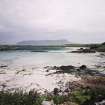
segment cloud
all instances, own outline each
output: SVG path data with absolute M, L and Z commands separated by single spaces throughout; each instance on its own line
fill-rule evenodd
M 87 42 L 92 40 L 94 36 L 94 41 L 103 41 L 103 38 L 105 38 L 105 8 L 104 3 L 105 5 L 105 0 L 0 0 L 0 39 L 5 41 L 10 40 L 9 36 L 11 36 L 11 39 L 15 40 L 15 42 L 17 38 L 18 40 L 29 39 L 33 38 L 36 39 L 44 39 L 49 38 L 47 39 L 58 38 L 66 38 L 72 41 L 76 41 L 81 42 L 84 38 L 84 43 L 87 39 Z M 100 34 L 102 38 L 96 37 Z M 89 35 L 88 40 L 86 37 L 86 35 Z M 1 37 L 5 34 L 5 38 Z M 79 37 L 78 40 L 75 38 Z

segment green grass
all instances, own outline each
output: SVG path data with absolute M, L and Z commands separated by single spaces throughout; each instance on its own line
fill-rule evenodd
M 77 86 L 79 88 L 75 88 L 71 91 L 73 92 L 68 92 L 68 95 L 58 95 L 58 93 L 54 94 L 49 93 L 47 94 L 41 94 L 36 91 L 33 90 L 28 92 L 23 92 L 22 90 L 18 90 L 13 92 L 7 91 L 0 91 L 0 105 L 41 105 L 41 104 L 43 101 L 44 100 L 48 101 L 53 100 L 56 105 L 58 105 L 62 104 L 66 102 L 68 103 L 69 102 L 76 103 L 76 105 L 96 105 L 93 103 L 100 101 L 105 100 L 105 77 L 92 77 L 94 76 L 90 77 L 83 78 L 84 80 L 84 85 L 82 86 L 80 85 L 79 87 Z M 86 85 L 87 84 L 89 85 Z
M 79 91 L 74 91 L 72 94 L 72 101 L 73 101 L 79 104 L 80 105 L 81 105 L 85 102 L 91 99 L 91 95 L 84 90 L 77 90 Z
M 41 105 L 42 101 L 45 100 L 49 100 L 47 101 L 52 100 L 53 100 L 56 105 L 63 103 L 66 101 L 67 101 L 67 97 L 63 96 L 56 95 L 50 96 L 52 95 L 45 96 L 47 95 L 42 95 L 34 91 L 26 92 L 25 93 L 22 91 L 14 92 L 4 91 L 6 92 L 1 91 L 0 94 L 0 105 Z
M 4 91 L 6 92 L 1 91 L 0 94 L 0 105 L 41 105 L 42 101 L 45 100 L 53 100 L 56 105 L 59 105 L 65 102 L 71 102 L 75 103 L 79 105 L 94 105 L 94 102 L 98 101 L 96 100 L 98 99 L 102 99 L 104 97 L 105 99 L 105 89 L 87 89 L 89 88 L 81 89 L 83 88 L 76 90 L 72 91 L 72 93 L 70 94 L 67 95 L 69 96 L 61 95 L 63 96 L 55 95 L 42 95 L 34 91 L 26 92 L 25 93 L 22 91 L 14 92 Z
M 0 95 L 0 105 L 41 105 L 41 104 L 43 100 L 44 99 L 40 96 L 41 95 L 36 92 L 32 91 L 31 91 L 28 93 L 23 93 L 22 91 L 18 92 L 7 92 L 9 91 L 3 92 L 1 90 Z
M 103 97 L 105 100 L 105 89 L 82 89 L 72 92 L 71 99 L 72 101 L 77 103 L 79 105 L 95 105 L 93 104 L 99 100 L 103 100 Z

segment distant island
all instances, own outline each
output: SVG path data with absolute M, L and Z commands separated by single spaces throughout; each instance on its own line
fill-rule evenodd
M 69 44 L 71 43 L 67 40 L 25 40 L 27 41 L 22 41 L 17 43 L 17 45 L 29 45 L 42 46 L 51 46 L 62 45 Z
M 82 44 L 70 43 L 69 41 L 65 40 L 40 40 L 36 41 L 32 40 L 34 41 L 23 41 L 16 43 L 18 44 L 11 45 L 7 44 L 3 45 L 1 43 L 0 47 L 0 51 L 5 51 L 20 50 L 29 50 L 33 52 L 45 52 L 49 50 L 58 50 L 62 49 L 66 47 L 79 47 L 80 49 L 77 50 L 79 51 L 73 51 L 73 53 L 90 53 L 94 52 L 92 53 L 97 52 L 105 52 L 105 42 L 101 43 L 89 44 Z M 88 50 L 87 48 L 85 49 L 81 48 L 82 47 L 88 47 Z

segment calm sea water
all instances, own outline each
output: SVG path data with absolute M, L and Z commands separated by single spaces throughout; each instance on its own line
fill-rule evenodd
M 4 52 L 0 52 L 0 64 L 5 63 L 3 64 L 8 64 L 9 67 L 10 65 L 17 66 L 28 66 L 33 65 L 41 67 L 43 66 L 54 65 L 73 65 L 77 66 L 80 65 L 85 64 L 89 66 L 92 66 L 101 60 L 99 59 L 101 58 L 97 57 L 98 53 L 83 54 L 73 53 L 67 53 L 73 50 L 78 49 L 76 48 L 66 48 L 62 50 L 53 50 L 46 52 L 38 52 L 22 51 L 12 51 Z
M 59 80 L 66 81 L 73 79 L 77 79 L 73 76 L 65 74 L 61 75 L 57 75 L 47 76 L 45 75 L 47 74 L 44 68 L 44 67 L 48 66 L 67 65 L 79 66 L 84 64 L 91 68 L 93 68 L 102 61 L 102 62 L 105 60 L 99 57 L 98 58 L 99 53 L 81 54 L 71 53 L 67 53 L 73 50 L 78 49 L 76 48 L 64 48 L 66 49 L 58 50 L 51 50 L 47 52 L 39 52 L 21 51 L 16 51 L 0 52 L 0 65 L 5 65 L 9 66 L 5 68 L 0 68 L 0 80 L 1 90 L 4 83 L 6 85 L 6 89 L 13 89 L 20 88 L 28 90 L 31 89 L 35 88 L 38 89 L 46 89 L 50 91 L 55 87 L 58 85 L 56 84 Z

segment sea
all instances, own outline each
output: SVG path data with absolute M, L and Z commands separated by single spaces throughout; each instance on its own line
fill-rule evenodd
M 47 72 L 46 71 L 45 67 L 50 66 L 72 65 L 78 67 L 82 65 L 85 65 L 90 68 L 94 69 L 98 69 L 97 67 L 101 65 L 102 63 L 104 66 L 105 61 L 105 57 L 101 57 L 102 53 L 96 52 L 98 53 L 71 53 L 71 51 L 74 51 L 80 48 L 77 47 L 64 47 L 64 48 L 56 50 L 52 49 L 45 51 L 29 51 L 25 50 L 17 51 L 1 51 L 0 54 L 0 89 L 8 90 L 12 91 L 17 90 L 21 90 L 28 91 L 34 89 L 41 92 L 46 91 L 52 91 L 54 88 L 59 87 L 58 84 L 60 80 L 62 82 L 62 86 L 66 85 L 64 84 L 70 81 L 77 81 L 81 79 L 79 77 L 75 77 L 75 75 L 67 74 L 56 74 L 48 75 L 49 72 Z M 52 70 L 50 72 L 51 73 L 54 71 Z

